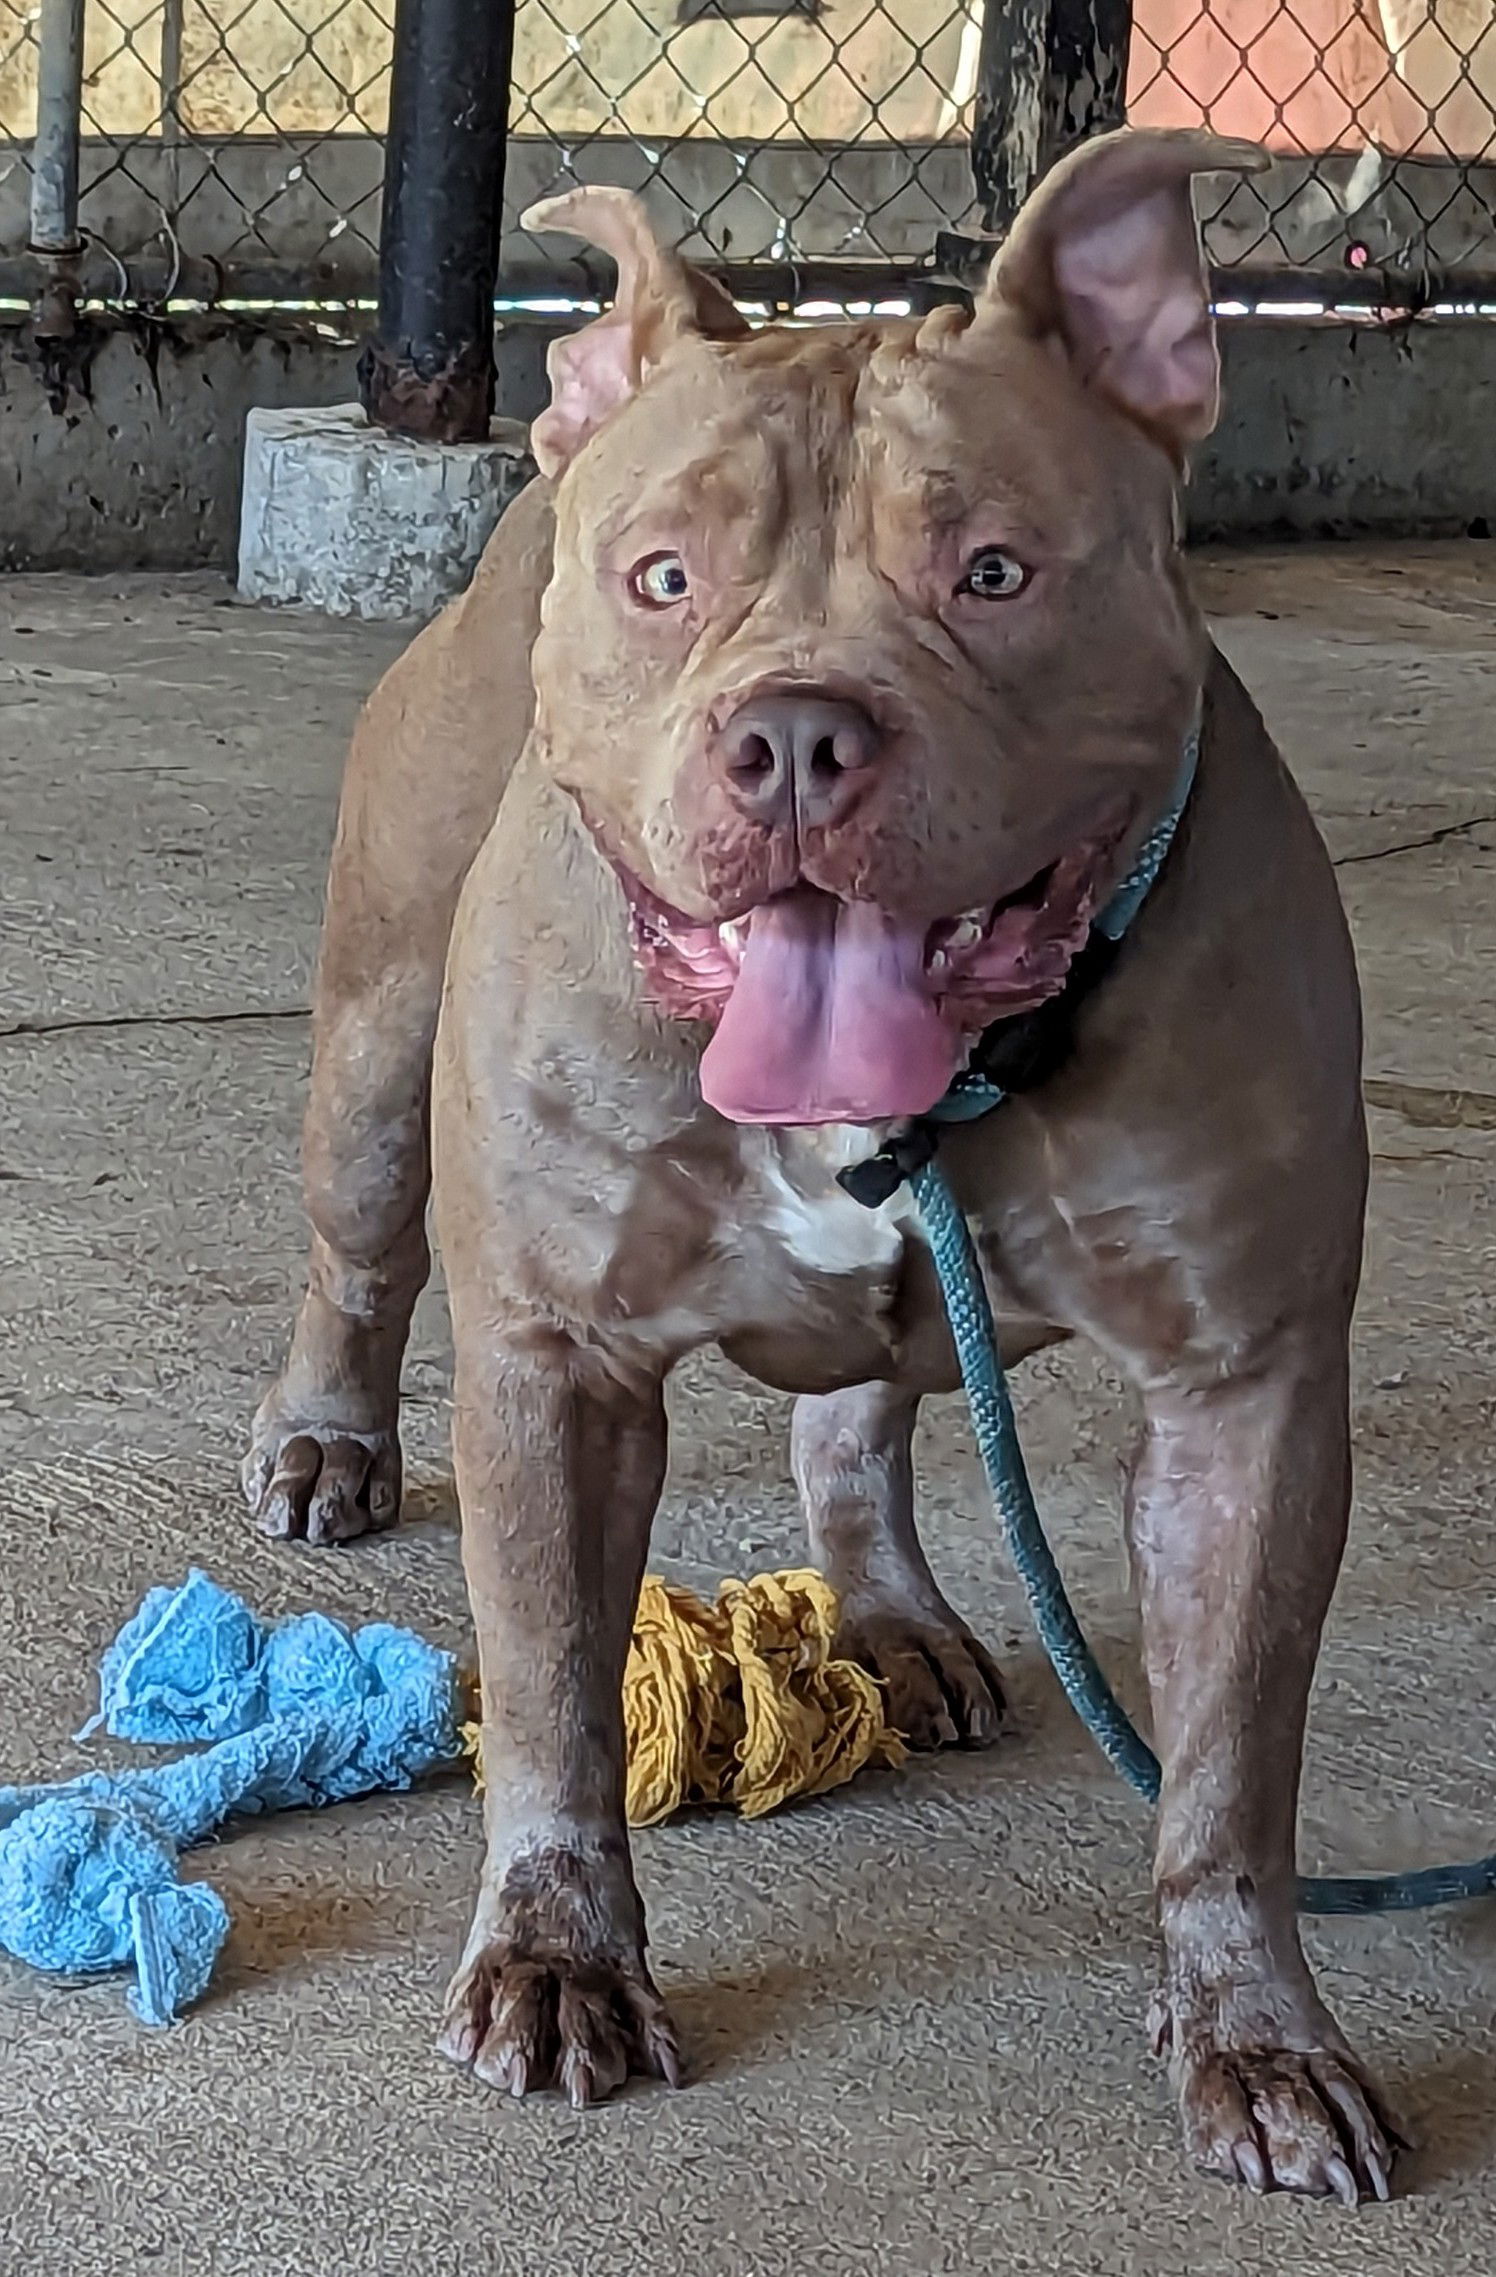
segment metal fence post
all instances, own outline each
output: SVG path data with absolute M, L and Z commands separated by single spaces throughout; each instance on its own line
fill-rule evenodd
M 1132 26 L 1132 0 L 1050 0 L 1040 156 L 1040 171 L 1080 141 L 1124 124 Z
M 1132 23 L 1132 0 L 986 0 L 978 58 L 971 157 L 977 205 L 983 229 L 998 238 L 1006 234 L 1030 189 L 1052 161 L 1080 140 L 1124 122 L 1126 85 Z
M 181 199 L 181 164 L 184 139 L 183 96 L 183 43 L 186 0 L 163 0 L 160 49 L 161 137 L 163 147 L 165 200 L 163 219 L 170 233 L 175 269 L 180 267 L 180 252 L 175 239 Z
M 377 326 L 360 363 L 361 395 L 369 418 L 391 432 L 438 443 L 486 440 L 494 407 L 494 314 L 516 0 L 397 0 L 382 213 Z
M 30 200 L 30 249 L 46 262 L 47 276 L 37 300 L 36 327 L 43 334 L 65 334 L 73 329 L 77 288 L 76 265 L 80 247 L 78 224 L 85 0 L 41 0 L 38 20 L 37 103 Z
M 1046 76 L 1046 43 L 1051 0 L 985 0 L 974 97 L 971 163 L 981 228 L 992 236 L 1004 236 L 1039 172 Z

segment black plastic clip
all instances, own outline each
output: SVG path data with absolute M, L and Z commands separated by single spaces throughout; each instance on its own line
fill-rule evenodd
M 854 1200 L 871 1210 L 880 1207 L 894 1195 L 898 1188 L 933 1159 L 937 1144 L 936 1126 L 920 1119 L 892 1138 L 873 1156 L 838 1172 L 837 1181 Z

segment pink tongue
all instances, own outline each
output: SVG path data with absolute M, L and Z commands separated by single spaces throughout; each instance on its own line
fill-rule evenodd
M 741 968 L 700 1069 L 706 1102 L 733 1122 L 797 1125 L 833 1122 L 870 1123 L 923 1113 L 943 1095 L 963 1056 L 962 1039 L 943 1019 L 926 989 L 923 928 L 900 924 L 870 901 L 843 903 L 813 888 L 800 887 L 754 910 Z

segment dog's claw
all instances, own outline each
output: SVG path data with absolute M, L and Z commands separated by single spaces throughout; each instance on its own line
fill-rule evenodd
M 1266 2195 L 1269 2188 L 1269 2176 L 1262 2154 L 1254 2142 L 1243 2139 L 1236 2144 L 1234 2150 L 1235 2161 L 1242 2180 L 1248 2189 L 1258 2196 Z
M 835 1649 L 837 1656 L 855 1660 L 877 1678 L 884 1689 L 887 1720 L 915 1752 L 947 1747 L 986 1747 L 1000 1735 L 1004 1713 L 1003 1681 L 991 1655 L 952 1613 L 943 1622 L 894 1609 L 860 1610 L 845 1607 Z
M 1291 2048 L 1210 2048 L 1195 2039 L 1175 2065 L 1187 2146 L 1200 2170 L 1240 2182 L 1256 2194 L 1284 2191 L 1332 2199 L 1353 2210 L 1366 2196 L 1387 2197 L 1393 2152 L 1370 2089 L 1358 2078 L 1352 2059 L 1342 2051 L 1309 2054 Z
M 1335 2157 L 1327 2162 L 1325 2171 L 1330 2190 L 1344 2206 L 1353 2210 L 1360 2204 L 1360 2191 L 1354 2175 L 1348 2163 L 1343 2158 Z
M 302 1540 L 314 1547 L 339 1545 L 366 1533 L 385 1531 L 398 1520 L 401 1494 L 401 1457 L 397 1434 L 392 1431 L 355 1434 L 311 1426 L 279 1425 L 262 1409 L 255 1426 L 255 1443 L 241 1468 L 248 1508 L 261 1532 L 276 1540 Z
M 500 1941 L 481 1947 L 459 1972 L 449 1995 L 448 2018 L 438 2049 L 494 2089 L 516 2099 L 554 2086 L 578 2112 L 608 2100 L 633 2073 L 660 2076 L 673 2086 L 680 2085 L 680 2065 L 674 2037 L 660 1998 L 640 1959 L 556 1956 L 542 1966 Z

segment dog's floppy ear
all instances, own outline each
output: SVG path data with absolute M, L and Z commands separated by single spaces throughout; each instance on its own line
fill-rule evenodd
M 999 312 L 1017 312 L 1037 335 L 1061 342 L 1080 378 L 1148 428 L 1176 456 L 1212 430 L 1219 410 L 1219 362 L 1202 245 L 1190 195 L 1193 176 L 1216 171 L 1256 172 L 1270 162 L 1259 146 L 1190 130 L 1123 129 L 1084 142 L 1058 164 L 1029 197 L 991 268 L 967 339 L 977 342 L 984 320 Z
M 523 227 L 533 231 L 554 231 L 585 238 L 613 258 L 619 271 L 615 303 L 602 317 L 552 344 L 546 361 L 552 389 L 550 406 L 532 425 L 532 451 L 543 474 L 553 478 L 567 466 L 606 419 L 638 389 L 649 370 L 675 341 L 691 335 L 727 339 L 742 337 L 751 329 L 723 289 L 659 243 L 638 196 L 617 187 L 585 186 L 541 202 L 523 215 Z

